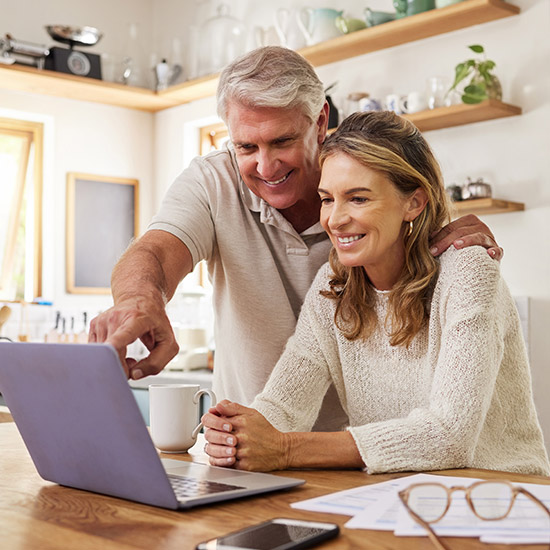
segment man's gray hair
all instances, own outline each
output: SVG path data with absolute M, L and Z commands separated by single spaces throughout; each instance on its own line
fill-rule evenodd
M 318 78 L 312 65 L 304 58 L 292 50 L 277 46 L 266 46 L 254 50 L 238 58 L 225 67 L 220 76 L 217 92 L 217 112 L 221 119 L 227 122 L 228 108 L 230 102 L 235 101 L 245 106 L 254 107 L 294 108 L 298 106 L 302 108 L 305 115 L 314 122 L 317 120 L 325 101 L 325 95 L 322 82 Z

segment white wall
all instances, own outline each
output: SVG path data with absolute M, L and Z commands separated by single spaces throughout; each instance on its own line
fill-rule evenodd
M 20 93 L 0 90 L 0 116 L 35 120 L 45 123 L 44 219 L 43 229 L 44 243 L 44 272 L 43 297 L 54 301 L 56 308 L 75 308 L 86 307 L 92 310 L 103 309 L 111 303 L 110 297 L 67 294 L 65 290 L 65 211 L 66 177 L 68 172 L 79 172 L 100 175 L 138 179 L 140 186 L 140 228 L 145 228 L 152 214 L 153 202 L 152 180 L 153 170 L 153 115 L 137 111 L 112 107 L 93 103 Z M 98 224 L 102 218 L 98 213 Z
M 455 64 L 469 57 L 468 45 L 480 42 L 497 65 L 496 71 L 503 84 L 504 100 L 523 107 L 524 115 L 433 132 L 426 134 L 442 165 L 447 184 L 464 182 L 466 176 L 486 178 L 493 186 L 495 197 L 526 202 L 526 212 L 488 216 L 484 219 L 506 251 L 501 269 L 514 295 L 530 296 L 530 354 L 537 406 L 548 444 L 550 440 L 550 403 L 545 395 L 550 387 L 550 338 L 546 337 L 550 320 L 550 247 L 547 236 L 550 213 L 550 109 L 550 0 L 513 0 L 523 10 L 520 15 L 318 68 L 318 73 L 326 84 L 339 81 L 334 96 L 336 102 L 351 91 L 367 91 L 374 97 L 382 97 L 391 92 L 403 93 L 424 87 L 426 78 L 437 73 L 452 76 Z M 157 208 L 167 187 L 197 151 L 197 126 L 211 122 L 216 109 L 213 97 L 151 115 L 123 109 L 82 102 L 0 91 L 0 107 L 48 118 L 51 138 L 46 145 L 53 153 L 47 179 L 51 193 L 47 197 L 55 212 L 47 215 L 48 284 L 56 300 L 70 304 L 81 299 L 64 294 L 64 188 L 66 171 L 78 171 L 139 178 L 141 187 L 141 214 L 142 228 Z M 129 0 L 89 2 L 61 0 L 43 3 L 36 0 L 0 1 L 1 33 L 10 32 L 18 39 L 52 44 L 42 27 L 43 23 L 89 24 L 106 31 L 95 51 L 123 53 L 128 23 L 136 21 L 144 38 L 143 55 L 146 64 L 151 55 L 167 55 L 173 38 L 182 41 L 185 60 L 200 43 L 187 42 L 196 27 L 213 14 L 219 0 Z M 271 24 L 277 7 L 297 5 L 289 0 L 266 4 L 249 0 L 229 0 L 234 15 L 246 19 L 249 26 Z M 339 7 L 360 17 L 366 4 L 359 0 L 346 0 Z M 368 4 L 375 9 L 391 10 L 391 0 L 371 0 Z M 302 1 L 299 5 L 326 6 L 325 0 Z
M 154 115 L 140 111 L 69 99 L 0 90 L 0 116 L 36 120 L 45 123 L 44 222 L 44 274 L 43 297 L 54 301 L 55 308 L 67 311 L 85 310 L 94 313 L 111 305 L 111 297 L 67 294 L 65 290 L 65 196 L 67 172 L 80 172 L 101 175 L 138 179 L 140 186 L 140 226 L 143 231 L 152 216 L 154 205 L 153 180 L 153 137 Z M 92 3 L 61 0 L 45 2 L 22 0 L 16 3 L 0 0 L 1 34 L 8 32 L 16 39 L 49 45 L 55 44 L 44 29 L 45 24 L 88 25 L 97 27 L 106 34 L 96 46 L 88 50 L 99 53 L 107 51 L 122 55 L 126 44 L 126 31 L 129 23 L 136 22 L 148 43 L 152 31 L 150 27 L 151 1 L 123 0 L 114 3 L 102 0 Z

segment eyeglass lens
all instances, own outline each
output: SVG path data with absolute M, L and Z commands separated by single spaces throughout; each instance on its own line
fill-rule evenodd
M 512 498 L 512 488 L 504 483 L 488 482 L 473 486 L 470 493 L 472 505 L 480 518 L 487 520 L 492 520 L 505 517 L 509 510 Z M 423 484 L 410 489 L 408 500 L 408 504 L 412 511 L 429 524 L 435 522 L 444 515 L 447 507 L 448 494 L 443 486 L 435 484 Z
M 447 491 L 441 485 L 431 484 L 425 484 L 411 488 L 408 498 L 407 503 L 410 509 L 425 521 L 429 523 L 434 522 L 441 518 L 444 514 L 447 506 Z
M 512 491 L 511 487 L 503 483 L 496 483 L 489 482 L 473 486 L 470 493 L 471 501 L 476 513 L 482 518 L 488 520 L 502 518 L 508 513 L 512 498 Z

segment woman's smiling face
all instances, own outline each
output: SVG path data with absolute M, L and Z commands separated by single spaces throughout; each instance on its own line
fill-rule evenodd
M 322 202 L 320 220 L 323 227 L 328 234 L 342 264 L 349 267 L 363 266 L 372 282 L 379 290 L 386 290 L 392 287 L 401 272 L 405 257 L 404 232 L 411 217 L 410 210 L 412 198 L 402 196 L 391 181 L 384 173 L 371 169 L 344 153 L 337 153 L 328 157 L 324 162 L 318 191 Z

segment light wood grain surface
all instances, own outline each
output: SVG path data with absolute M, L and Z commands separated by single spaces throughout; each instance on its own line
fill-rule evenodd
M 0 424 L 0 548 L 7 550 L 114 550 L 133 549 L 178 550 L 193 549 L 198 542 L 275 517 L 287 517 L 318 521 L 337 522 L 341 528 L 341 536 L 318 547 L 325 549 L 358 549 L 377 550 L 404 549 L 433 550 L 428 538 L 397 538 L 390 532 L 352 530 L 342 527 L 349 518 L 345 516 L 307 512 L 290 508 L 290 503 L 365 484 L 380 482 L 400 475 L 384 475 L 370 476 L 360 471 L 285 471 L 284 475 L 306 479 L 308 483 L 296 489 L 197 508 L 190 511 L 171 511 L 59 486 L 40 479 L 13 422 Z M 493 550 L 510 550 L 520 546 L 482 545 L 477 538 L 462 539 L 446 539 L 452 549 L 471 550 L 483 548 Z M 446 471 L 450 475 L 489 478 L 502 478 L 504 474 L 475 470 Z M 505 474 L 506 479 L 550 484 L 550 478 Z M 528 547 L 533 550 L 545 548 L 539 545 Z M 188 455 L 182 455 L 182 459 L 189 459 Z

